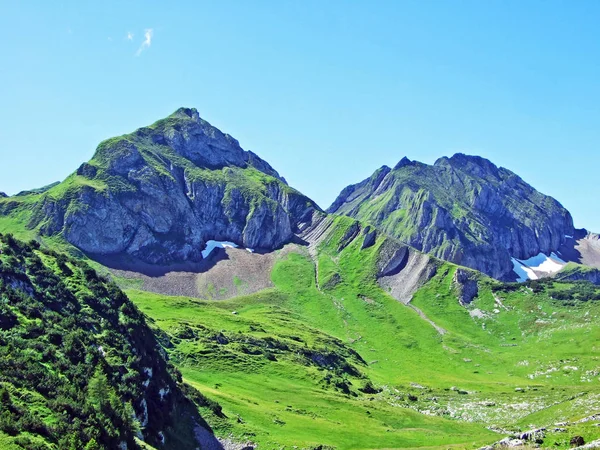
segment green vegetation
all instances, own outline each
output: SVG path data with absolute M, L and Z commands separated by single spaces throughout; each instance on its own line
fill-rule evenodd
M 249 296 L 220 301 L 169 297 L 136 290 L 140 283 L 119 278 L 132 300 L 149 319 L 152 330 L 187 383 L 183 389 L 220 437 L 257 443 L 263 448 L 328 446 L 338 448 L 476 448 L 504 437 L 486 428 L 490 426 L 515 431 L 583 418 L 599 407 L 600 350 L 595 344 L 600 337 L 598 289 L 590 284 L 539 280 L 520 285 L 482 279 L 479 296 L 465 308 L 458 303 L 454 283 L 455 265 L 440 262 L 436 275 L 415 294 L 412 303 L 447 333 L 442 335 L 414 311 L 395 300 L 376 283 L 377 263 L 385 237 L 380 237 L 374 245 L 361 251 L 362 236 L 347 242 L 355 220 L 335 216 L 332 229 L 313 258 L 302 246 L 280 253 L 271 275 L 275 287 Z M 0 441 L 18 448 L 69 448 L 95 441 L 103 448 L 126 436 L 134 446 L 139 420 L 132 420 L 132 409 L 138 413 L 145 364 L 132 357 L 134 345 L 147 347 L 152 337 L 147 333 L 143 343 L 130 342 L 145 325 L 117 288 L 98 277 L 86 264 L 40 248 L 36 243 L 26 246 L 4 235 L 0 255 L 2 279 L 28 279 L 35 295 L 22 295 L 4 280 L 2 339 L 11 338 L 10 355 L 1 361 L 23 360 L 24 373 L 48 372 L 56 393 L 44 391 L 44 382 L 22 384 L 29 374 L 7 379 L 8 368 L 0 368 L 0 403 L 4 401 L 0 424 Z M 193 438 L 184 434 L 194 424 L 155 425 L 181 448 L 194 446 Z M 600 429 L 586 423 L 566 426 L 589 440 L 600 437 Z M 569 446 L 564 433 L 548 433 L 545 441 L 562 449 Z M 73 361 L 63 349 L 65 340 L 84 343 Z M 173 414 L 182 416 L 190 404 L 183 401 Z M 117 378 L 117 367 L 122 367 L 131 377 Z M 177 371 L 165 367 L 165 377 L 177 377 Z M 41 286 L 59 286 L 60 295 Z M 61 333 L 60 349 L 53 339 Z M 108 419 L 111 426 L 97 424 Z M 52 306 L 60 298 L 60 308 Z
M 142 431 L 149 444 L 160 442 L 159 432 L 163 432 L 166 440 L 177 444 L 170 448 L 195 448 L 195 444 L 181 445 L 181 439 L 193 440 L 191 425 L 186 429 L 177 423 L 177 416 L 194 417 L 198 423 L 203 423 L 190 402 L 181 392 L 176 380 L 181 375 L 167 364 L 157 349 L 157 343 L 141 314 L 116 285 L 100 277 L 85 263 L 42 248 L 35 242 L 25 244 L 8 235 L 0 235 L 0 447 L 34 449 L 115 449 L 123 442 L 130 448 L 138 448 L 135 439 Z M 159 389 L 169 389 L 170 395 L 159 395 Z
M 447 333 L 442 335 L 414 311 L 396 301 L 379 287 L 374 276 L 382 238 L 372 247 L 361 251 L 362 237 L 342 245 L 354 220 L 337 216 L 333 230 L 318 249 L 318 285 L 315 262 L 301 246 L 280 255 L 271 275 L 276 287 L 250 296 L 218 301 L 168 297 L 140 291 L 129 291 L 130 298 L 150 317 L 158 333 L 165 334 L 171 359 L 180 368 L 186 381 L 223 406 L 224 418 L 211 422 L 217 434 L 260 444 L 260 448 L 278 448 L 282 446 L 356 448 L 476 447 L 505 437 L 489 431 L 487 427 L 516 431 L 584 418 L 600 407 L 600 349 L 596 344 L 600 336 L 600 303 L 583 301 L 589 285 L 545 281 L 506 285 L 486 278 L 481 281 L 479 298 L 465 308 L 459 304 L 453 282 L 456 266 L 442 262 L 435 277 L 416 293 L 412 302 Z M 588 424 L 566 425 L 567 433 L 549 432 L 544 442 L 557 448 L 568 448 L 568 433 L 581 433 L 588 441 L 600 437 L 600 430 Z M 569 300 L 557 300 L 557 292 L 569 293 Z
M 308 269 L 303 285 L 303 298 L 293 298 L 284 290 L 274 289 L 250 296 L 223 301 L 206 301 L 169 297 L 132 290 L 129 295 L 140 308 L 153 319 L 153 324 L 169 336 L 171 358 L 183 373 L 184 379 L 223 406 L 223 412 L 231 420 L 210 421 L 216 432 L 223 436 L 233 435 L 237 440 L 256 442 L 263 448 L 278 448 L 282 445 L 297 445 L 304 448 L 313 448 L 322 445 L 340 448 L 369 448 L 373 446 L 404 448 L 466 443 L 471 447 L 492 440 L 494 435 L 481 427 L 422 415 L 409 409 L 398 408 L 373 396 L 365 386 L 373 385 L 365 373 L 370 370 L 367 363 L 342 341 L 321 331 L 290 309 L 304 310 L 313 317 L 322 310 L 312 302 L 330 301 L 315 291 L 311 263 L 299 254 L 293 254 L 281 261 L 280 270 L 287 271 L 287 263 L 297 267 L 289 268 L 300 271 Z
M 210 426 L 221 439 L 257 443 L 261 449 L 476 448 L 525 429 L 550 426 L 543 445 L 567 449 L 569 434 L 581 434 L 589 441 L 600 437 L 600 428 L 579 420 L 600 409 L 600 288 L 580 280 L 597 274 L 581 266 L 568 265 L 556 279 L 504 284 L 479 276 L 479 295 L 465 307 L 458 302 L 457 266 L 435 260 L 436 273 L 414 295 L 409 306 L 398 302 L 376 280 L 390 243 L 383 231 L 411 243 L 430 226 L 433 255 L 449 259 L 456 250 L 490 250 L 489 244 L 512 225 L 500 223 L 476 204 L 503 208 L 519 220 L 536 221 L 542 209 L 551 215 L 562 211 L 552 199 L 542 196 L 506 170 L 492 168 L 484 177 L 465 170 L 456 184 L 456 172 L 473 161 L 441 162 L 438 168 L 409 162 L 394 169 L 389 187 L 371 198 L 369 190 L 388 172 L 380 168 L 343 209 L 381 227 L 374 244 L 363 250 L 364 228 L 347 216 L 328 217 L 333 223 L 316 249 L 292 244 L 277 252 L 271 274 L 272 288 L 222 301 L 213 299 L 227 294 L 217 280 L 206 287 L 208 299 L 172 297 L 141 291 L 144 280 L 114 276 L 112 282 L 92 269 L 109 270 L 91 262 L 66 240 L 72 224 L 81 218 L 79 239 L 87 239 L 88 227 L 100 224 L 91 213 L 143 204 L 134 195 L 148 193 L 149 205 L 170 198 L 167 194 L 176 189 L 182 204 L 201 208 L 209 190 L 219 216 L 217 226 L 238 225 L 270 211 L 275 220 L 284 207 L 300 218 L 313 203 L 279 179 L 276 173 L 247 153 L 235 164 L 210 164 L 201 156 L 167 145 L 169 135 L 188 140 L 189 114 L 182 110 L 150 126 L 99 144 L 95 157 L 59 184 L 0 199 L 0 231 L 31 242 L 25 245 L 8 235 L 0 235 L 0 449 L 76 449 L 117 448 L 123 441 L 131 448 L 196 449 L 195 425 Z M 170 227 L 168 246 L 149 248 L 152 258 L 171 245 L 190 245 L 189 234 L 173 235 Z M 237 276 L 230 280 L 236 293 L 249 292 L 243 279 Z M 505 184 L 522 196 L 502 195 L 502 204 L 495 196 Z M 151 221 L 165 211 L 161 205 L 143 212 Z M 568 431 L 552 431 L 558 421 Z

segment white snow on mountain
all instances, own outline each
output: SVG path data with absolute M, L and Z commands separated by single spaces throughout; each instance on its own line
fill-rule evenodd
M 226 241 L 220 241 L 210 240 L 206 242 L 206 246 L 205 249 L 201 252 L 203 258 L 207 258 L 210 254 L 215 248 L 225 248 L 227 247 L 232 248 L 236 248 L 239 246 L 238 245 L 232 242 Z
M 559 257 L 555 252 L 548 256 L 543 253 L 541 253 L 533 257 L 523 260 L 512 258 L 514 272 L 518 275 L 518 282 L 523 282 L 529 279 L 535 280 L 541 277 L 548 276 L 558 272 L 566 265 L 566 262 Z

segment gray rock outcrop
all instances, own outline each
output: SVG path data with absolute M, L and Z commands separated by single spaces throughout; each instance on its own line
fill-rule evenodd
M 480 157 L 457 154 L 449 158 L 441 158 L 432 166 L 404 158 L 392 169 L 384 165 L 368 179 L 344 189 L 328 210 L 332 213 L 343 214 L 372 223 L 385 232 L 418 249 L 445 260 L 478 270 L 499 279 L 516 280 L 512 267 L 511 257 L 526 259 L 541 253 L 549 254 L 557 250 L 574 231 L 571 215 L 562 205 L 552 198 L 541 194 L 509 170 L 497 167 L 489 161 Z
M 39 227 L 41 234 L 50 235 L 61 233 L 67 241 L 91 255 L 108 255 L 127 254 L 147 263 L 162 264 L 184 261 L 200 261 L 207 240 L 230 241 L 247 248 L 272 250 L 292 240 L 305 215 L 318 208 L 312 201 L 287 185 L 286 181 L 266 162 L 253 153 L 242 149 L 237 141 L 200 118 L 196 109 L 181 108 L 169 117 L 128 135 L 107 140 L 100 144 L 92 160 L 84 164 L 65 181 L 42 196 L 36 204 L 31 227 Z
M 456 288 L 459 302 L 463 305 L 471 303 L 475 297 L 477 297 L 479 290 L 477 277 L 477 273 L 473 271 L 461 268 L 457 268 L 453 280 L 454 287 Z

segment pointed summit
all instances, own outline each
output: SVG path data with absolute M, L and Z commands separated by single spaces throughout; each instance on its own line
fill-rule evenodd
M 60 184 L 44 192 L 21 197 L 9 212 L 22 209 L 32 228 L 42 235 L 61 235 L 70 243 L 92 256 L 128 255 L 147 263 L 165 263 L 201 260 L 204 247 L 208 240 L 231 241 L 243 247 L 272 250 L 292 240 L 302 220 L 311 211 L 320 210 L 314 202 L 290 187 L 269 164 L 254 153 L 242 149 L 237 140 L 221 131 L 200 117 L 196 108 L 180 108 L 168 117 L 126 135 L 106 140 L 99 145 L 93 158 Z
M 401 168 L 412 164 L 412 161 L 405 156 L 398 162 L 394 168 L 394 170 L 398 170 L 401 169 Z

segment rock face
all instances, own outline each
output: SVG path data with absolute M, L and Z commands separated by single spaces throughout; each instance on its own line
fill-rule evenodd
M 562 281 L 568 281 L 572 282 L 579 281 L 587 281 L 593 283 L 591 284 L 600 285 L 600 269 L 593 267 L 584 266 L 584 265 L 569 264 L 561 271 L 555 275 L 555 279 Z
M 479 288 L 477 280 L 477 272 L 466 270 L 459 267 L 454 274 L 453 283 L 457 291 L 459 302 L 463 305 L 470 304 L 479 292 Z
M 564 260 L 600 269 L 600 236 L 596 233 L 589 232 L 585 229 L 577 229 L 573 235 L 567 238 L 565 243 L 560 247 L 559 252 Z
M 92 160 L 84 164 L 65 181 L 40 195 L 29 226 L 38 227 L 43 235 L 62 234 L 66 240 L 87 253 L 101 255 L 127 254 L 145 262 L 159 264 L 183 261 L 198 261 L 202 259 L 201 252 L 208 240 L 229 241 L 248 248 L 272 250 L 291 240 L 305 215 L 318 207 L 309 199 L 287 185 L 286 181 L 266 162 L 253 153 L 242 149 L 237 141 L 200 118 L 196 109 L 181 108 L 169 117 L 133 133 L 101 142 Z
M 392 169 L 384 165 L 369 178 L 357 184 L 346 187 L 327 211 L 346 215 L 370 222 L 387 233 L 416 248 L 440 258 L 478 270 L 499 279 L 514 280 L 511 258 L 524 259 L 540 254 L 556 251 L 574 231 L 571 214 L 555 200 L 538 192 L 509 170 L 497 167 L 489 161 L 480 157 L 457 154 L 450 158 L 444 157 L 431 166 L 404 158 Z

